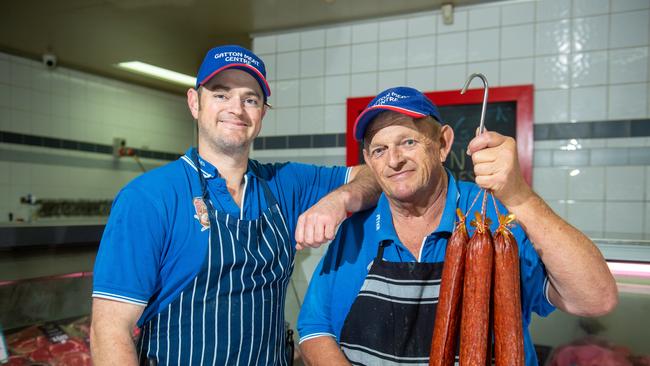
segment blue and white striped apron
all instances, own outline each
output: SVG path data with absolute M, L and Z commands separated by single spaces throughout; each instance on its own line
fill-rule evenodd
M 287 286 L 293 269 L 295 253 L 291 243 L 288 228 L 276 200 L 265 181 L 259 178 L 263 188 L 268 207 L 257 220 L 243 220 L 215 210 L 210 200 L 205 180 L 199 169 L 202 192 L 200 196 L 207 205 L 210 225 L 210 232 L 207 256 L 197 276 L 166 309 L 144 324 L 138 346 L 140 364 L 175 365 L 286 365 L 284 326 L 284 305 Z M 196 151 L 192 159 L 199 165 Z

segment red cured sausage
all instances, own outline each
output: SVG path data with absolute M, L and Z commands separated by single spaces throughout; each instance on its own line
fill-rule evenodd
M 489 318 L 490 314 L 490 294 L 492 279 L 493 254 L 493 239 L 486 220 L 477 213 L 474 223 L 476 231 L 469 241 L 467 251 L 465 265 L 465 272 L 462 301 L 462 311 L 460 345 L 460 366 L 474 366 L 485 365 L 487 355 Z
M 494 261 L 495 268 L 494 275 L 494 295 L 493 299 L 496 366 L 524 366 L 524 351 L 520 291 L 520 279 L 518 249 L 516 241 L 507 226 L 511 222 L 515 220 L 513 215 L 499 217 L 499 227 L 496 231 L 494 238 L 494 246 L 495 250 Z
M 434 366 L 449 366 L 454 364 L 460 318 L 460 308 L 462 295 L 465 255 L 469 238 L 465 224 L 465 217 L 460 209 L 456 209 L 459 220 L 447 244 L 439 297 L 436 313 L 429 365 Z

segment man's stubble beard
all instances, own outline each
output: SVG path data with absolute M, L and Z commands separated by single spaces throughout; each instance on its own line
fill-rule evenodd
M 251 143 L 249 142 L 233 141 L 236 139 L 227 139 L 215 132 L 211 134 L 207 131 L 205 131 L 199 126 L 198 133 L 199 131 L 199 143 L 203 142 L 203 145 L 207 145 L 206 147 L 210 150 L 217 153 L 233 156 L 249 152 Z

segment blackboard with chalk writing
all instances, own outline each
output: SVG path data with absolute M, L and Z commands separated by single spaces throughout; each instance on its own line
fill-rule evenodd
M 473 164 L 470 156 L 466 154 L 467 147 L 471 139 L 475 136 L 476 130 L 480 124 L 481 108 L 482 104 L 465 104 L 463 105 L 447 105 L 439 106 L 439 110 L 444 123 L 449 125 L 453 128 L 454 134 L 454 141 L 451 152 L 446 161 L 445 165 L 454 175 L 457 180 L 474 181 Z M 495 131 L 501 134 L 516 137 L 516 102 L 498 102 L 488 103 L 486 112 L 485 123 L 485 128 L 491 131 Z

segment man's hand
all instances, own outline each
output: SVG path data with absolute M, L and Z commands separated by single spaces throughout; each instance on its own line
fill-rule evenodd
M 295 235 L 296 243 L 296 249 L 300 250 L 307 247 L 316 248 L 325 243 L 334 239 L 338 227 L 347 215 L 345 204 L 345 199 L 341 196 L 346 193 L 336 190 L 327 195 L 306 211 L 298 218 Z
M 482 188 L 491 190 L 497 199 L 510 209 L 524 202 L 533 196 L 533 191 L 525 181 L 521 173 L 517 155 L 517 147 L 514 139 L 495 132 L 487 131 L 470 140 L 467 153 L 471 155 L 474 166 L 475 180 L 476 184 Z
M 381 193 L 381 189 L 370 169 L 364 165 L 359 165 L 352 168 L 349 175 L 349 183 L 343 185 L 325 196 L 313 206 L 303 213 L 298 219 L 295 232 L 296 246 L 298 250 L 308 247 L 316 248 L 326 242 L 334 239 L 337 230 L 342 221 L 346 219 L 348 212 L 355 213 L 375 205 Z

